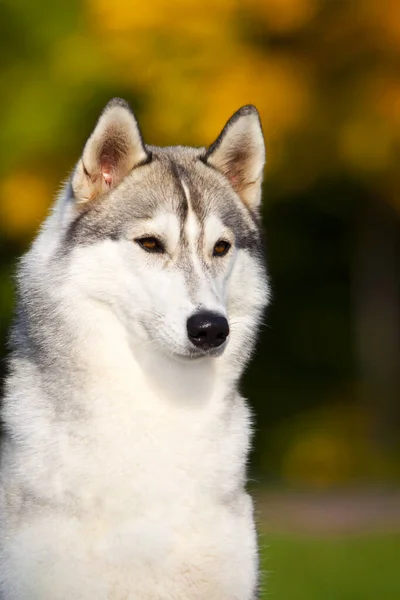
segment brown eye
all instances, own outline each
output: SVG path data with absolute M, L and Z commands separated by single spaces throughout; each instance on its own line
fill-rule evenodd
M 219 240 L 215 245 L 213 251 L 213 255 L 216 256 L 221 257 L 225 255 L 229 250 L 231 246 L 229 242 L 223 240 Z
M 135 240 L 145 251 L 153 253 L 164 253 L 164 248 L 162 244 L 157 238 L 153 237 L 147 237 L 143 238 L 140 238 Z

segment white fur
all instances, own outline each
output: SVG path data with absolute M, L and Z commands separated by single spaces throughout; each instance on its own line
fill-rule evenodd
M 53 360 L 41 367 L 28 357 L 17 359 L 9 385 L 3 414 L 10 436 L 6 442 L 0 489 L 0 527 L 1 533 L 0 600 L 254 600 L 258 569 L 256 537 L 251 499 L 244 490 L 246 463 L 250 441 L 250 418 L 248 408 L 236 388 L 251 338 L 267 293 L 262 267 L 246 250 L 232 250 L 214 278 L 204 266 L 211 262 L 213 244 L 228 233 L 214 214 L 207 219 L 202 257 L 197 255 L 199 226 L 192 211 L 187 220 L 192 266 L 198 281 L 194 295 L 187 287 L 184 275 L 174 266 L 179 247 L 179 225 L 175 214 L 162 212 L 149 222 L 138 222 L 125 240 L 76 246 L 68 260 L 56 256 L 72 208 L 62 197 L 22 264 L 21 291 L 28 296 L 32 289 L 45 291 L 46 307 L 41 307 L 45 339 L 54 339 Z M 222 355 L 189 359 L 186 320 L 199 306 L 228 315 L 232 332 Z M 169 254 L 165 258 L 147 254 L 132 240 L 139 235 L 164 235 Z

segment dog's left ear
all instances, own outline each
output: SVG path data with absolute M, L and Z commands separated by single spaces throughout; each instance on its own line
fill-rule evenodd
M 134 167 L 145 163 L 149 160 L 150 156 L 144 145 L 137 121 L 128 104 L 123 100 L 116 98 L 108 103 L 101 115 L 92 134 L 87 141 L 81 158 L 77 165 L 72 178 L 72 186 L 75 198 L 78 204 L 82 204 L 108 193 L 111 189 L 115 188 Z
M 238 110 L 230 119 L 215 142 L 209 148 L 205 156 L 205 161 L 226 176 L 232 186 L 243 201 L 251 210 L 257 210 L 261 201 L 261 188 L 265 158 L 265 147 L 259 115 L 257 109 L 251 105 L 247 105 Z

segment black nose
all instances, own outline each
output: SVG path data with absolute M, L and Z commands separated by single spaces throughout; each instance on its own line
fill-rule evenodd
M 188 319 L 187 324 L 188 337 L 195 346 L 205 349 L 214 348 L 223 344 L 229 334 L 229 325 L 226 318 L 217 314 L 210 312 L 200 312 L 193 315 Z

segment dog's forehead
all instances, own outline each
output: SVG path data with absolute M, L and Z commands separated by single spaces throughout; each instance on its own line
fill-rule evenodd
M 203 232 L 208 222 L 213 223 L 215 230 L 217 221 L 223 227 L 232 230 L 239 245 L 243 247 L 252 247 L 258 236 L 258 224 L 227 183 L 213 168 L 208 166 L 201 160 L 205 150 L 186 147 L 174 147 L 170 148 L 150 148 L 153 155 L 151 163 L 133 170 L 117 189 L 77 218 L 71 225 L 67 236 L 69 241 L 88 243 L 110 237 L 118 240 L 131 225 L 139 220 L 149 221 L 160 217 L 161 213 L 175 214 L 183 232 L 189 211 L 195 216 Z
M 186 220 L 189 208 L 195 213 L 199 221 L 203 222 L 210 211 L 217 212 L 223 208 L 226 190 L 218 179 L 214 170 L 210 167 L 206 167 L 200 159 L 201 155 L 198 150 L 184 147 L 174 147 L 170 148 L 160 148 L 152 150 L 153 158 L 147 168 L 133 171 L 128 179 L 126 187 L 120 191 L 125 197 L 126 208 L 134 213 L 139 209 L 147 210 L 149 214 L 158 212 L 166 209 L 174 212 L 182 221 Z
M 156 192 L 159 202 L 155 201 L 155 208 L 161 209 L 168 208 L 176 213 L 183 223 L 187 221 L 189 211 L 200 225 L 201 231 L 221 228 L 230 229 L 235 233 L 236 237 L 252 236 L 259 230 L 258 223 L 253 216 L 243 204 L 224 177 L 202 161 L 205 150 L 182 147 L 160 148 L 155 153 L 155 158 L 153 169 L 149 174 L 152 179 L 152 191 Z

